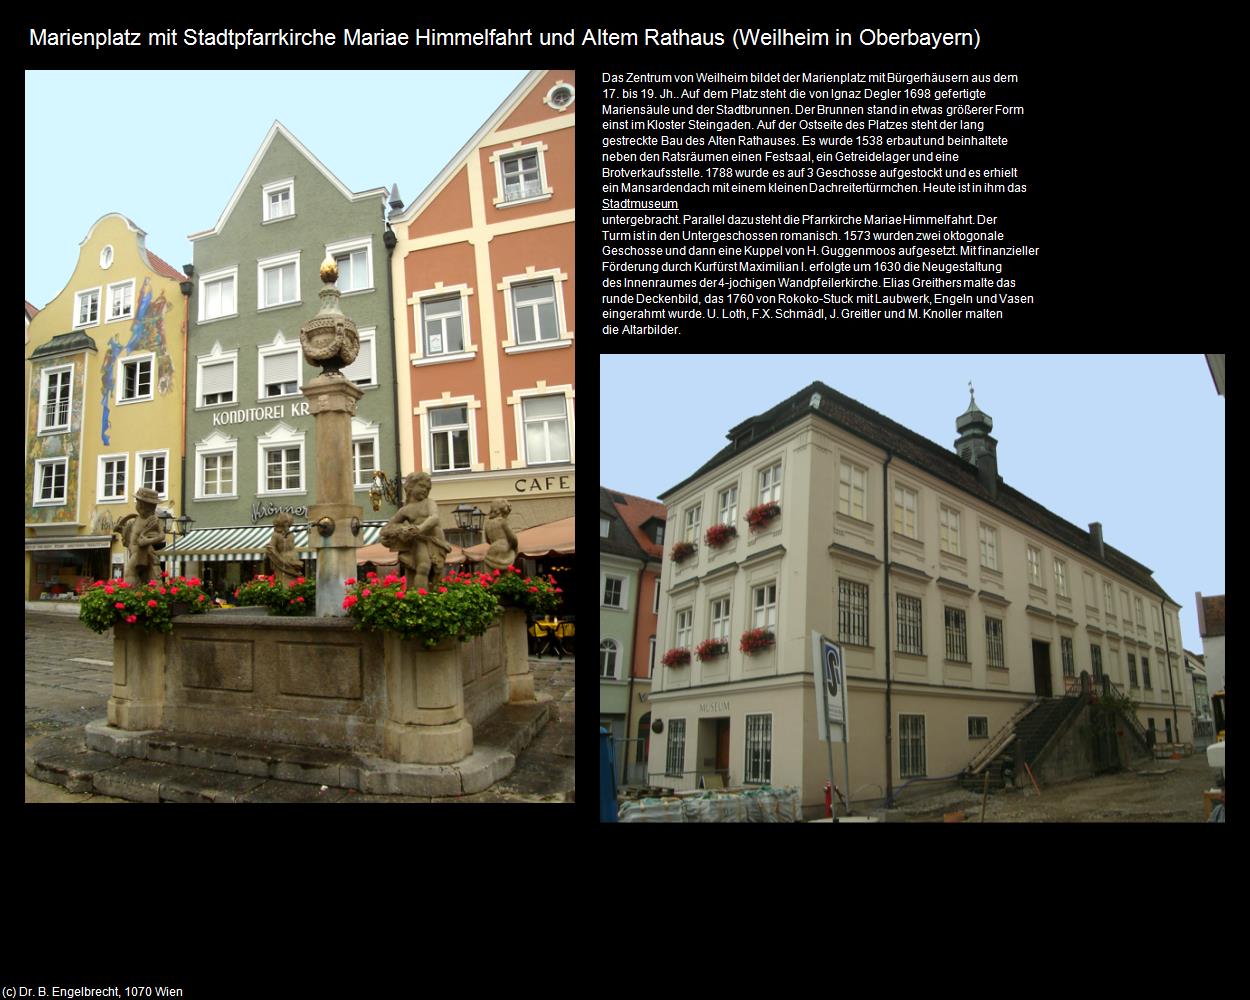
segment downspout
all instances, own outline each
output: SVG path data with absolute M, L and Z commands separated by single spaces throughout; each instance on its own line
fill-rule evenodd
M 395 415 L 395 468 L 401 481 L 403 476 L 403 469 L 401 457 L 399 401 L 398 392 L 399 366 L 398 360 L 402 355 L 396 342 L 396 325 L 394 321 L 394 311 L 392 258 L 397 241 L 389 222 L 384 219 L 385 228 L 383 239 L 388 254 L 387 269 L 387 289 L 388 311 L 390 321 L 393 368 L 393 379 L 392 396 Z M 402 502 L 402 485 L 400 494 Z
M 629 733 L 633 731 L 632 722 L 633 700 L 633 692 L 635 673 L 634 663 L 632 661 L 629 666 L 627 706 L 621 765 L 621 784 L 626 784 L 629 750 L 628 744 L 630 739 Z M 645 559 L 640 568 L 636 592 L 635 611 L 635 633 L 633 639 L 635 658 L 638 653 L 638 632 L 637 628 L 641 613 L 641 598 L 642 586 L 647 564 Z
M 892 773 L 892 692 L 890 622 L 890 567 L 889 544 L 890 529 L 889 512 L 888 467 L 892 459 L 892 452 L 887 450 L 887 456 L 883 468 L 883 527 L 885 616 L 883 620 L 885 629 L 884 639 L 885 647 L 886 686 L 885 709 L 885 747 L 886 781 L 885 794 L 887 809 L 893 806 Z
M 1162 625 L 1165 638 L 1165 648 L 1167 652 L 1167 662 L 1169 681 L 1169 687 L 1171 691 L 1174 742 L 1180 742 L 1179 726 L 1176 707 L 1175 684 L 1171 675 L 1170 652 L 1170 643 L 1168 639 L 1167 630 L 1166 606 L 1163 600 L 1160 600 L 1161 607 Z
M 193 283 L 188 272 L 188 280 L 180 282 L 180 290 L 184 296 L 184 318 L 182 327 L 183 341 L 182 374 L 181 426 L 180 435 L 180 483 L 179 510 L 181 518 L 188 516 L 186 506 L 186 393 L 188 377 L 187 360 L 189 353 L 190 319 L 190 306 Z M 173 573 L 177 574 L 179 568 L 175 564 Z

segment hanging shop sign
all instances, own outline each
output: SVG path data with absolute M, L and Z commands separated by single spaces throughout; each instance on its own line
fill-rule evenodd
M 284 403 L 264 406 L 245 408 L 214 413 L 212 418 L 213 426 L 216 427 L 258 421 L 269 421 L 285 419 L 289 405 L 289 415 L 292 417 L 309 415 L 308 400 L 297 400 L 288 404 Z
M 253 503 L 252 508 L 252 521 L 255 523 L 265 518 L 276 516 L 279 513 L 285 512 L 297 516 L 307 517 L 308 511 L 307 506 L 278 505 L 261 503 Z

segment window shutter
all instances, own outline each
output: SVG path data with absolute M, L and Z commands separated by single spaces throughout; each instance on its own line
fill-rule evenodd
M 362 381 L 372 385 L 373 347 L 374 343 L 372 339 L 366 340 L 361 339 L 359 347 L 359 352 L 356 359 L 353 363 L 342 370 L 344 377 L 353 381 Z
M 232 391 L 234 362 L 227 362 L 208 365 L 204 365 L 201 370 L 201 395 L 209 395 Z
M 265 357 L 265 375 L 264 380 L 265 384 L 275 383 L 298 382 L 298 352 L 290 352 Z

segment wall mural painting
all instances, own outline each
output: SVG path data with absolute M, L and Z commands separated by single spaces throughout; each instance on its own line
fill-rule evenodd
M 25 516 L 27 524 L 46 524 L 75 521 L 77 516 L 77 503 L 76 490 L 78 482 L 79 446 L 82 424 L 82 403 L 85 385 L 85 356 L 79 355 L 72 358 L 74 369 L 69 430 L 63 433 L 38 435 L 32 433 L 28 439 L 29 450 L 25 470 Z M 60 458 L 68 458 L 66 482 L 66 505 L 34 507 L 36 461 L 43 458 Z M 38 427 L 38 409 L 43 370 L 50 366 L 59 366 L 68 363 L 65 357 L 32 362 L 32 374 L 28 404 L 27 427 Z
M 156 392 L 165 396 L 173 386 L 173 362 L 169 354 L 164 329 L 164 318 L 170 306 L 163 291 L 154 300 L 150 279 L 145 277 L 132 325 L 130 338 L 123 348 L 116 337 L 112 338 L 105 347 L 101 368 L 101 404 L 102 408 L 101 439 L 103 444 L 108 445 L 110 420 L 109 407 L 114 394 L 118 358 L 123 354 L 129 355 L 137 351 L 154 351 L 156 356 Z

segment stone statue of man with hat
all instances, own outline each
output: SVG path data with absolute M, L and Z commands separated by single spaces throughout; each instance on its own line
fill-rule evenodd
M 143 486 L 134 495 L 137 513 L 128 514 L 119 521 L 114 530 L 114 534 L 120 534 L 128 553 L 124 573 L 124 581 L 133 586 L 141 586 L 160 576 L 160 562 L 157 554 L 165 545 L 165 531 L 161 520 L 156 514 L 156 507 L 159 497 L 155 491 Z

